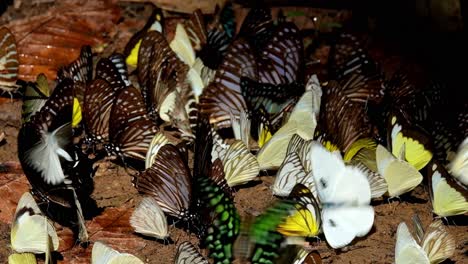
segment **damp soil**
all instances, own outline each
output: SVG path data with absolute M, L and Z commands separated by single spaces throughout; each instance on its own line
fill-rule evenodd
M 108 161 L 101 161 L 94 179 L 95 189 L 92 195 L 102 210 L 101 214 L 93 219 L 86 221 L 91 230 L 93 226 L 101 224 L 107 218 L 112 219 L 110 225 L 100 225 L 107 227 L 91 233 L 91 241 L 99 240 L 110 243 L 118 250 L 134 254 L 146 263 L 172 263 L 178 245 L 186 239 L 197 245 L 198 240 L 195 236 L 171 225 L 170 230 L 170 239 L 163 241 L 145 238 L 134 233 L 129 229 L 128 218 L 141 197 L 131 183 L 132 178 L 125 169 Z M 433 220 L 432 209 L 425 186 L 420 186 L 412 192 L 398 199 L 389 200 L 383 199 L 373 202 L 375 213 L 374 227 L 368 235 L 342 250 L 334 250 L 328 247 L 325 240 L 311 240 L 311 246 L 319 251 L 324 263 L 393 263 L 397 224 L 403 221 L 410 223 L 413 215 L 418 214 L 425 227 Z M 0 161 L 1 165 L 18 164 L 16 148 L 16 138 L 20 125 L 21 102 L 4 95 L 0 97 L 0 132 L 5 132 L 6 138 L 0 145 Z M 0 263 L 6 263 L 8 257 L 12 252 L 10 245 L 10 226 L 14 211 L 14 204 L 23 192 L 28 190 L 28 186 L 21 174 L 0 171 L 0 192 L 19 193 L 9 197 L 12 208 L 5 210 L 6 206 L 1 207 L 4 211 L 0 211 Z M 250 215 L 258 215 L 276 199 L 269 190 L 275 177 L 271 174 L 258 177 L 256 181 L 238 189 L 235 194 L 235 202 L 241 216 Z M 90 263 L 91 246 L 85 247 L 74 244 L 69 228 L 56 225 L 58 233 L 63 243 L 57 255 L 58 263 Z M 468 223 L 465 218 L 444 219 L 449 232 L 455 237 L 457 246 L 453 257 L 446 263 L 467 263 L 468 247 Z M 37 12 L 38 9 L 28 8 L 13 11 L 11 7 L 1 18 L 2 22 L 26 16 L 31 12 Z M 139 6 L 134 7 L 127 3 L 125 10 L 139 10 L 144 25 L 145 16 L 149 15 L 148 8 Z M 106 49 L 109 53 L 113 51 L 121 51 L 125 44 L 124 40 L 112 42 Z M 10 179 L 25 183 L 7 186 Z M 133 32 L 127 32 L 124 37 L 129 38 Z M 39 7 L 46 9 L 51 3 Z M 8 202 L 2 199 L 0 204 Z M 203 254 L 208 253 L 202 249 Z

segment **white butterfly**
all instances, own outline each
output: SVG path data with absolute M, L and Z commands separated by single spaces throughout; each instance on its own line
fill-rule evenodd
M 356 237 L 360 237 L 364 236 L 371 230 L 374 219 L 374 209 L 369 205 L 371 197 L 371 189 L 367 178 L 364 173 L 357 168 L 352 166 L 346 166 L 339 152 L 331 153 L 320 144 L 315 142 L 312 146 L 311 153 L 312 171 L 320 201 L 322 205 L 322 227 L 327 241 L 332 248 L 340 248 L 346 246 Z
M 24 193 L 19 201 L 15 214 L 12 226 L 11 235 L 11 245 L 14 251 L 21 253 L 33 253 L 37 254 L 46 253 L 46 263 L 49 261 L 50 251 L 58 249 L 59 243 L 58 237 L 54 227 L 41 212 L 30 192 Z
M 100 242 L 95 242 L 92 251 L 92 255 L 91 264 L 143 264 L 143 262 L 132 254 L 125 253 L 121 253 L 115 250 Z
M 164 239 L 169 236 L 168 231 L 167 221 L 166 217 L 157 202 L 153 197 L 145 197 L 140 203 L 134 211 L 130 219 L 130 224 L 135 230 L 135 232 L 148 236 L 155 237 L 159 239 Z
M 420 237 L 419 242 L 415 240 L 409 231 L 407 225 L 403 222 L 399 224 L 397 231 L 397 239 L 395 249 L 395 264 L 409 264 L 413 263 L 424 264 L 431 264 L 440 263 L 449 258 L 454 254 L 455 248 L 455 240 L 449 234 L 440 220 L 435 220 L 428 228 L 423 237 Z M 420 222 L 416 222 L 417 227 L 421 229 Z

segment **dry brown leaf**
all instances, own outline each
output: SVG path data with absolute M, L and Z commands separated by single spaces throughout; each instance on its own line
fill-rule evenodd
M 14 173 L 0 173 L 0 222 L 11 223 L 18 202 L 23 193 L 29 191 L 30 186 L 24 174 Z
M 128 203 L 118 208 L 106 208 L 102 214 L 90 221 L 87 221 L 87 225 L 88 233 L 92 242 L 100 241 L 113 248 L 121 252 L 125 252 L 132 253 L 140 251 L 147 245 L 147 241 L 133 233 L 133 229 L 128 222 L 133 210 Z M 58 232 L 58 235 L 61 241 L 59 250 L 63 256 L 64 260 L 64 263 L 76 264 L 81 263 L 89 263 L 91 256 L 93 243 L 86 248 L 76 245 L 73 235 L 69 229 L 64 229 Z
M 204 14 L 210 14 L 214 13 L 216 5 L 223 6 L 226 0 L 118 0 L 121 2 L 150 2 L 161 8 L 166 10 L 184 13 L 193 13 L 196 9 L 200 9 Z
M 57 1 L 55 6 L 49 9 L 45 14 L 14 21 L 8 24 L 7 26 L 15 36 L 18 48 L 20 65 L 19 72 L 19 78 L 28 81 L 34 81 L 39 72 L 47 75 L 48 79 L 52 80 L 56 78 L 56 72 L 59 67 L 69 64 L 79 56 L 80 50 L 82 45 L 89 45 L 96 47 L 105 44 L 111 33 L 115 30 L 116 24 L 120 17 L 120 8 L 116 5 L 115 1 L 105 0 L 94 1 L 92 0 L 74 0 L 70 1 Z

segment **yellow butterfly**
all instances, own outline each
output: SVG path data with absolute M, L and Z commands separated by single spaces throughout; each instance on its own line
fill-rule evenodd
M 443 166 L 435 162 L 431 162 L 428 167 L 429 189 L 434 213 L 441 217 L 445 217 L 464 214 L 468 212 L 468 192 L 466 188 L 458 184 L 447 172 Z
M 8 264 L 35 264 L 37 263 L 35 255 L 31 253 L 15 253 L 11 255 L 10 255 L 8 259 Z
M 404 153 L 401 153 L 397 158 L 384 147 L 379 144 L 376 149 L 376 158 L 378 171 L 384 178 L 387 183 L 388 189 L 388 193 L 389 197 L 395 197 L 410 191 L 414 189 L 418 185 L 422 182 L 423 177 L 419 171 L 409 163 L 401 158 L 404 157 Z M 405 150 L 404 146 L 401 150 Z
M 433 154 L 427 147 L 430 141 L 422 132 L 411 130 L 407 127 L 410 126 L 404 122 L 403 118 L 396 115 L 392 114 L 390 118 L 389 135 L 388 142 L 391 142 L 391 152 L 397 157 L 400 153 L 404 153 L 404 159 L 418 170 L 420 170 L 428 164 L 432 158 Z
M 261 169 L 277 169 L 286 157 L 287 146 L 294 134 L 297 134 L 305 140 L 309 140 L 313 138 L 315 129 L 317 124 L 317 114 L 311 110 L 315 109 L 314 102 L 323 94 L 317 77 L 314 74 L 309 80 L 306 86 L 305 92 L 294 107 L 290 116 L 286 122 L 262 147 L 257 154 L 257 158 Z

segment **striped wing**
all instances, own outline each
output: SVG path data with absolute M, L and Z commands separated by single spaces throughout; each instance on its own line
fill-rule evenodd
M 111 143 L 108 147 L 108 151 L 113 154 L 123 155 L 125 157 L 133 158 L 144 161 L 151 142 L 158 129 L 153 122 L 149 118 L 145 109 L 143 99 L 138 89 L 131 86 L 121 91 L 118 95 L 111 110 L 110 117 L 111 121 L 109 127 L 109 135 Z
M 229 47 L 224 60 L 216 73 L 214 80 L 209 86 L 204 89 L 200 102 L 201 112 L 210 115 L 210 123 L 215 123 L 220 127 L 230 127 L 230 114 L 233 114 L 236 118 L 240 118 L 240 112 L 247 107 L 241 93 L 240 85 L 242 76 L 248 77 L 254 79 L 256 75 L 256 69 L 255 60 L 250 45 L 242 39 L 238 39 Z
M 108 143 L 109 138 L 109 132 L 110 114 L 116 95 L 116 90 L 106 81 L 102 79 L 95 79 L 90 83 L 85 92 L 83 108 L 84 123 L 86 132 L 87 141 L 92 144 Z
M 9 92 L 15 91 L 19 87 L 16 83 L 18 74 L 18 70 L 19 66 L 17 50 L 15 38 L 8 28 L 4 27 L 0 27 L 0 32 L 0 89 Z
M 167 144 L 161 147 L 151 167 L 134 179 L 134 184 L 139 192 L 154 197 L 163 211 L 172 216 L 185 220 L 189 218 L 188 211 L 191 201 L 191 177 L 190 172 L 180 153 L 176 147 L 170 144 Z

